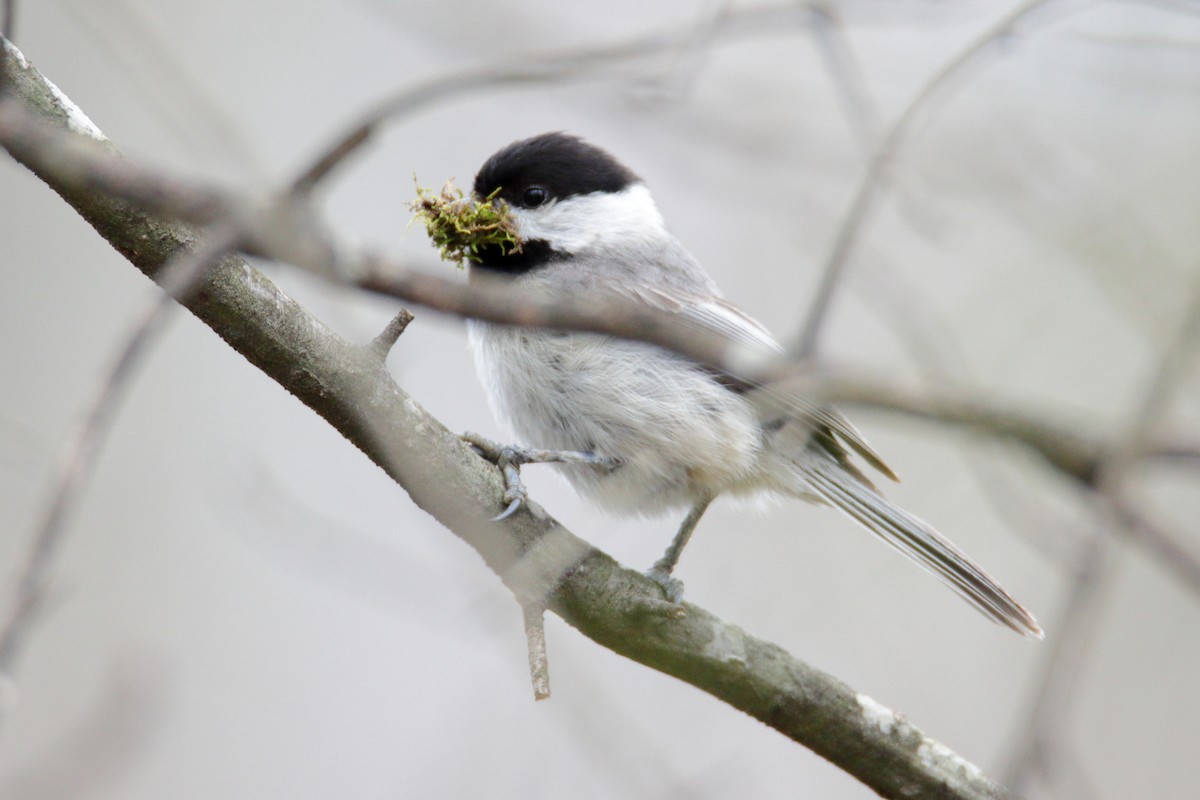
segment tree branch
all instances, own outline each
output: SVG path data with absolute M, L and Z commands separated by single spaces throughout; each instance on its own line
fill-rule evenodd
M 663 602 L 657 586 L 571 534 L 532 502 L 501 524 L 489 522 L 501 492 L 500 474 L 396 385 L 373 349 L 346 343 L 240 258 L 223 259 L 184 305 L 236 350 L 325 419 L 401 485 L 416 504 L 477 550 L 524 606 L 541 601 L 584 634 L 623 655 L 688 682 L 746 712 L 835 763 L 884 796 L 918 796 L 928 798 L 998 798 L 1003 791 L 978 770 L 898 716 L 830 676 L 688 603 L 681 608 Z M 62 181 L 18 149 L 12 154 L 38 174 L 132 263 L 151 278 L 161 277 L 163 264 L 178 253 L 195 248 L 200 235 L 181 223 L 166 222 L 105 196 Z M 9 68 L 25 72 L 19 85 L 24 104 L 63 129 L 69 117 L 50 89 L 22 59 L 9 59 Z

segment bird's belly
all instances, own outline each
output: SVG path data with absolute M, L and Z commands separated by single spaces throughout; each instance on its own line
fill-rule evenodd
M 588 451 L 620 461 L 615 469 L 559 465 L 576 490 L 614 511 L 652 513 L 693 504 L 703 495 L 738 489 L 755 474 L 762 442 L 761 431 L 748 404 L 685 359 L 652 346 L 590 334 L 560 333 L 475 324 L 471 330 L 477 365 L 495 414 L 510 425 L 523 444 L 541 448 Z

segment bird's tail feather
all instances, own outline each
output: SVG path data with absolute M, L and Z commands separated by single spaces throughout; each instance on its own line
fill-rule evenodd
M 928 525 L 888 501 L 870 487 L 861 483 L 831 460 L 822 459 L 816 463 L 798 465 L 809 487 L 824 500 L 930 571 L 987 617 L 1023 635 L 1041 639 L 1043 634 L 1035 618 L 992 578 L 952 544 Z

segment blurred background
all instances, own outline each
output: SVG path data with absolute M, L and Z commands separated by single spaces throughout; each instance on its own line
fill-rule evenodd
M 183 311 L 176 312 L 128 394 L 60 552 L 51 600 L 2 696 L 9 709 L 0 737 L 0 798 L 796 797 L 861 799 L 871 792 L 806 750 L 690 687 L 618 657 L 549 618 L 552 700 L 532 702 L 519 607 L 472 550 L 431 520 L 355 449 Z M 735 301 L 785 340 L 794 337 L 870 152 L 885 127 L 951 62 L 1018 6 L 1014 2 L 852 1 L 813 10 L 781 3 L 503 2 L 44 0 L 17 5 L 16 45 L 126 153 L 167 170 L 259 194 L 276 187 L 370 107 L 417 81 L 523 53 L 610 48 L 649 37 L 661 46 L 592 80 L 473 92 L 401 118 L 326 187 L 322 205 L 339 235 L 448 276 L 406 210 L 415 184 L 468 183 L 486 156 L 512 140 L 548 130 L 569 130 L 609 149 L 648 181 L 670 226 Z M 906 131 L 892 187 L 860 233 L 821 343 L 825 358 L 884 375 L 949 383 L 1098 435 L 1128 426 L 1200 286 L 1200 13 L 1193 2 L 1043 2 L 944 84 Z M 691 600 L 848 682 L 1032 798 L 1194 798 L 1200 711 L 1200 603 L 1152 551 L 1116 536 L 1073 485 L 1024 453 L 955 431 L 861 410 L 853 418 L 905 480 L 888 494 L 940 528 L 1039 616 L 1048 639 L 1032 643 L 988 623 L 929 576 L 830 511 L 791 501 L 756 510 L 718 501 L 679 567 Z M 45 498 L 53 464 L 129 329 L 157 292 L 47 188 L 5 157 L 0 163 L 0 494 L 4 604 Z M 450 428 L 501 436 L 474 376 L 462 323 L 420 309 L 389 360 L 397 382 Z M 524 471 L 534 497 L 574 532 L 638 569 L 660 556 L 679 520 L 621 520 L 594 512 L 543 466 Z M 1158 466 L 1130 481 L 1129 501 L 1194 553 L 1200 552 L 1200 474 Z M 365 343 L 398 308 L 273 264 L 265 272 L 344 337 Z M 1154 430 L 1200 431 L 1200 375 L 1193 352 Z

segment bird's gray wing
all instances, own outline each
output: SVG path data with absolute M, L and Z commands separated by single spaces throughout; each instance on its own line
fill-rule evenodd
M 685 321 L 698 327 L 721 335 L 766 358 L 782 356 L 786 351 L 761 324 L 718 295 L 687 294 L 676 290 L 668 292 L 652 287 L 642 286 L 625 290 L 633 298 L 662 310 L 677 314 Z M 816 404 L 794 393 L 772 392 L 770 388 L 736 375 L 716 373 L 714 377 L 731 390 L 745 392 L 753 390 L 771 393 L 770 404 L 809 420 L 816 430 L 827 429 L 881 473 L 892 480 L 898 480 L 898 476 L 871 447 L 860 432 L 838 410 Z

